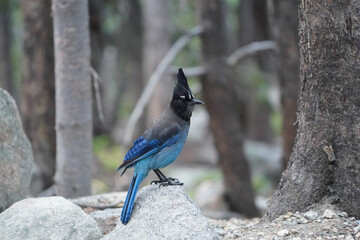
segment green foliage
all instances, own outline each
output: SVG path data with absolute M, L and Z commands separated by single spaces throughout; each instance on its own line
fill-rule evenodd
M 226 0 L 227 4 L 231 9 L 235 9 L 240 5 L 241 1 L 242 0 L 238 1 L 240 0 L 227 0 L 227 2 Z
M 94 139 L 93 150 L 95 155 L 98 159 L 101 165 L 107 170 L 112 171 L 114 172 L 122 161 L 124 157 L 125 153 L 124 149 L 120 146 L 112 144 L 109 136 L 99 136 L 95 138 Z
M 257 174 L 252 177 L 252 184 L 256 195 L 262 195 L 267 192 L 272 188 L 270 181 L 266 177 L 262 175 Z
M 172 19 L 172 25 L 173 23 L 172 29 L 176 30 L 178 34 L 187 30 L 193 27 L 197 24 L 195 16 L 195 2 L 193 1 L 187 1 L 185 5 L 180 3 L 180 1 L 176 0 L 171 0 L 170 2 L 169 0 L 170 15 Z M 176 36 L 177 34 L 171 34 Z
M 118 13 L 116 9 L 116 6 L 114 6 L 111 4 L 104 4 L 104 12 L 103 17 L 104 15 L 104 20 L 102 23 L 102 28 L 104 33 L 108 35 L 113 35 L 117 33 L 119 26 L 119 25 L 121 21 L 121 17 Z
M 186 4 L 182 4 L 178 1 L 172 0 L 169 5 L 170 10 L 171 22 L 172 38 L 172 42 L 174 42 L 180 38 L 185 32 L 197 25 L 195 9 L 195 1 L 187 1 Z M 200 64 L 200 41 L 198 37 L 194 37 L 184 48 L 176 57 L 173 63 L 174 65 L 186 67 L 187 66 L 195 66 Z
M 189 66 L 195 66 L 200 65 L 200 41 L 198 37 L 194 37 L 184 48 L 183 50 L 179 52 L 175 59 L 173 63 L 173 65 L 178 66 L 184 66 L 182 67 Z
M 223 180 L 222 174 L 220 169 L 211 169 L 213 170 L 208 170 L 206 173 L 202 174 L 201 174 L 196 178 L 192 184 L 193 187 L 189 189 L 187 189 L 187 191 L 190 196 L 190 197 L 195 198 L 196 191 L 198 186 L 203 182 L 205 181 L 209 181 L 218 182 Z
M 280 135 L 282 130 L 282 116 L 280 112 L 276 111 L 272 111 L 270 115 L 270 120 L 271 126 L 274 132 L 278 135 Z
M 249 82 L 250 86 L 255 92 L 256 99 L 261 103 L 267 103 L 268 101 L 269 84 L 267 79 L 266 79 L 261 71 L 256 67 L 253 66 L 249 68 Z
M 92 179 L 91 188 L 92 186 L 92 193 L 95 194 L 99 194 L 108 192 L 109 189 L 106 183 L 98 179 Z

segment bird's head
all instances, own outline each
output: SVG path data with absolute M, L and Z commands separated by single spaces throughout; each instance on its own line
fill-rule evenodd
M 177 80 L 178 80 L 175 86 L 173 91 L 173 95 L 172 99 L 170 103 L 170 106 L 175 113 L 180 117 L 187 121 L 189 121 L 192 114 L 193 109 L 194 111 L 194 106 L 198 104 L 204 104 L 202 101 L 195 99 L 188 84 L 187 79 L 181 67 L 178 71 L 177 76 Z

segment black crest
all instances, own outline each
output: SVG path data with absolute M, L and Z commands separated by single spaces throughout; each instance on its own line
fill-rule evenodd
M 191 116 L 194 109 L 194 105 L 199 103 L 200 101 L 196 100 L 193 95 L 189 87 L 186 76 L 181 68 L 179 68 L 177 75 L 177 80 L 178 80 L 174 88 L 173 95 L 170 105 L 171 109 L 175 112 L 176 115 L 187 121 L 189 121 Z
M 179 67 L 177 75 L 177 80 L 178 80 L 174 88 L 173 95 L 174 98 L 176 94 L 177 98 L 179 96 L 188 96 L 189 94 L 192 95 L 191 91 L 189 87 L 187 79 L 181 67 L 180 69 Z

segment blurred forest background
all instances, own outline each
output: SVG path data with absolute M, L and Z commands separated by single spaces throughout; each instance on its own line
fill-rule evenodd
M 206 103 L 194 111 L 188 139 L 181 154 L 175 163 L 165 169 L 165 173 L 182 181 L 191 197 L 210 215 L 217 217 L 229 216 L 227 210 L 243 213 L 248 216 L 255 216 L 265 209 L 266 201 L 273 193 L 292 150 L 296 129 L 297 94 L 299 78 L 298 25 L 297 0 L 281 4 L 276 0 L 223 0 L 216 6 L 188 0 L 88 0 L 92 75 L 99 90 L 93 89 L 93 129 L 92 194 L 126 190 L 132 176 L 130 170 L 121 178 L 115 172 L 132 142 L 162 111 L 169 103 L 177 69 L 182 66 L 196 97 Z M 4 88 L 17 100 L 25 131 L 32 144 L 36 164 L 31 185 L 31 196 L 52 195 L 56 161 L 54 46 L 51 0 L 0 0 L 0 87 Z M 149 79 L 162 76 L 154 89 L 144 111 L 131 132 L 128 121 Z M 164 74 L 158 75 L 156 69 L 160 62 L 166 65 Z M 156 178 L 151 173 L 145 185 Z M 101 110 L 95 103 L 101 99 Z M 208 24 L 211 30 L 206 33 Z

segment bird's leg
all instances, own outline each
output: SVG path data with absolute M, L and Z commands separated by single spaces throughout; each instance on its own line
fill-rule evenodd
M 161 180 L 156 181 L 152 181 L 151 184 L 155 183 L 156 184 L 160 183 L 160 186 L 177 185 L 183 185 L 183 183 L 179 182 L 179 180 L 174 178 L 168 177 L 167 177 L 158 169 L 154 170 L 153 170 L 159 178 Z
M 160 179 L 156 181 L 152 181 L 151 184 L 156 184 L 166 182 L 166 178 L 164 174 L 158 169 L 154 169 L 156 170 L 153 170 L 158 177 Z
M 160 180 L 166 179 L 167 177 L 158 169 L 154 170 L 155 174 L 156 173 Z

